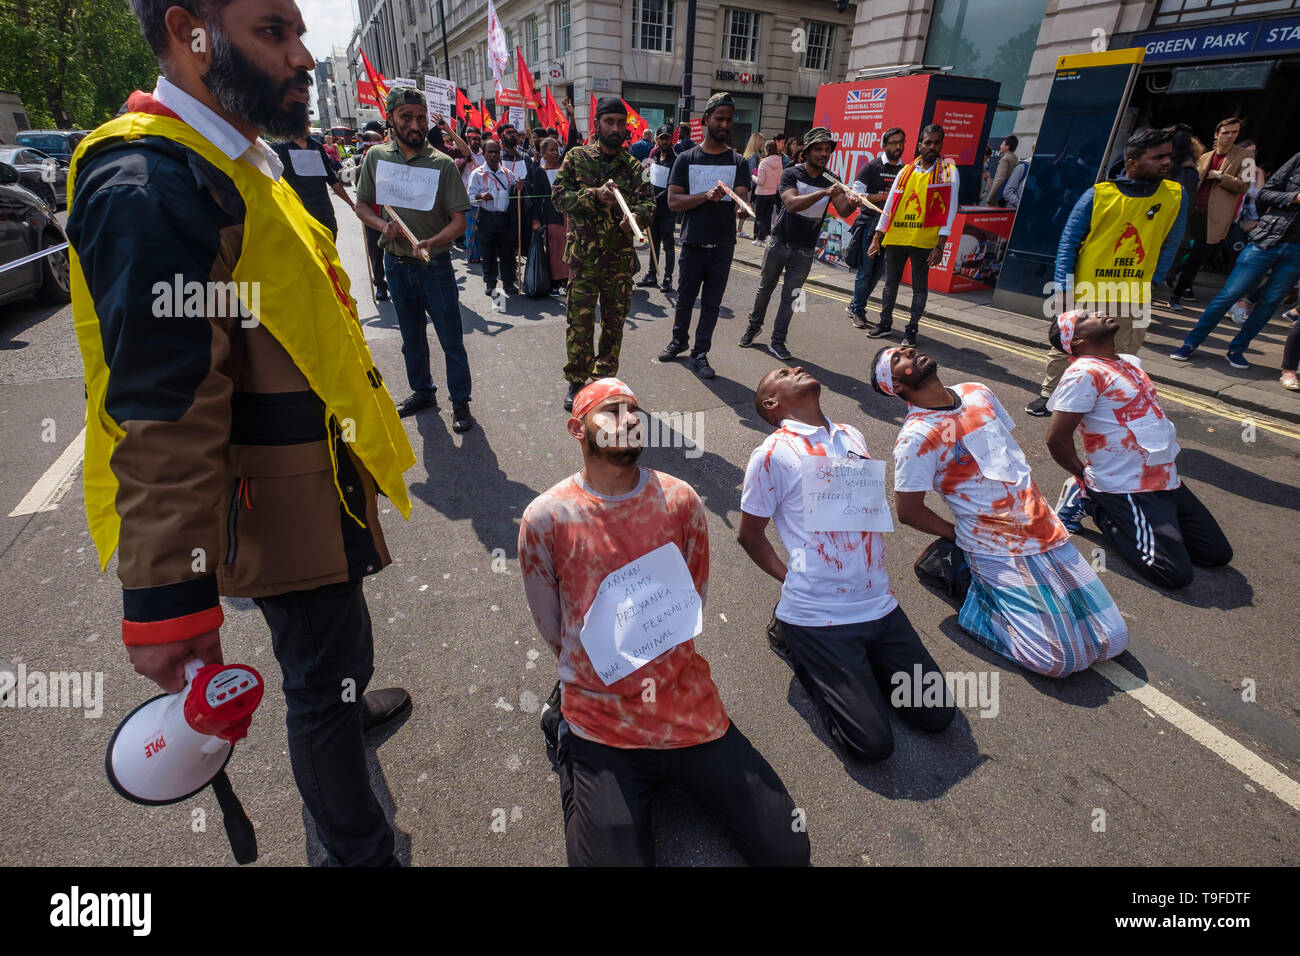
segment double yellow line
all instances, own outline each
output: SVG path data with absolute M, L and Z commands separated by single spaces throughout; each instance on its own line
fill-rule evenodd
M 1249 419 L 1259 429 L 1300 442 L 1300 428 L 1259 414 L 1238 409 L 1194 393 L 1161 383 L 1157 388 L 1162 399 L 1242 425 Z M 1011 343 L 983 334 L 922 318 L 921 326 L 933 332 L 958 337 L 1025 358 L 1041 362 L 1046 348 L 1036 349 L 1016 343 Z M 847 305 L 852 298 L 844 294 L 809 286 L 809 292 Z M 750 263 L 738 261 L 740 265 L 745 266 L 756 272 L 760 271 Z

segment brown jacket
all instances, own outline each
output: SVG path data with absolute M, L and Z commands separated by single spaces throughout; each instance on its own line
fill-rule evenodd
M 1210 192 L 1207 216 L 1207 243 L 1212 244 L 1220 242 L 1225 238 L 1233 222 L 1241 196 L 1249 189 L 1250 179 L 1242 177 L 1242 163 L 1249 155 L 1249 151 L 1242 147 L 1234 145 L 1229 150 L 1220 169 L 1222 177 L 1216 181 Z M 1198 160 L 1198 187 L 1203 184 L 1215 151 L 1209 148 Z M 1191 197 L 1193 210 L 1195 208 L 1196 194 Z

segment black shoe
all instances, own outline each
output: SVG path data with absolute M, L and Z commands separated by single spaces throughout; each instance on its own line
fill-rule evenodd
M 494 298 L 495 288 L 496 288 L 495 284 L 485 284 L 485 294 L 490 298 Z
M 653 274 L 648 273 L 636 284 L 640 287 L 655 287 L 658 283 L 657 277 Z
M 673 286 L 670 278 L 665 278 L 661 286 L 661 290 L 665 293 L 673 292 Z
M 387 724 L 409 713 L 412 707 L 411 699 L 407 691 L 401 688 L 388 688 L 366 693 L 362 697 L 363 708 L 362 732 L 369 732 Z
M 782 361 L 788 361 L 793 357 L 783 343 L 770 342 L 768 346 L 768 351 Z
M 691 367 L 701 379 L 710 380 L 714 378 L 716 373 L 710 365 L 707 358 L 707 354 L 697 355 L 691 358 Z
M 915 347 L 917 343 L 916 338 L 916 333 L 905 331 L 902 340 L 902 347 Z
M 513 296 L 517 296 L 520 294 L 517 286 L 510 284 L 503 284 L 504 291 L 509 295 Z
M 576 397 L 583 387 L 582 385 L 575 383 L 569 383 L 567 393 L 563 403 L 563 406 L 566 411 L 571 411 Z
M 755 336 L 762 327 L 758 326 L 749 325 L 740 340 L 739 345 L 746 348 L 752 346 Z
M 1047 417 L 1052 413 L 1047 409 L 1048 399 L 1040 396 L 1026 406 L 1025 411 L 1029 414 L 1036 417 Z
M 892 326 L 878 325 L 867 333 L 869 338 L 888 338 L 892 336 Z
M 687 344 L 672 341 L 661 352 L 656 359 L 660 362 L 667 362 L 672 361 L 687 349 Z
M 439 406 L 436 398 L 436 394 L 431 392 L 418 392 L 413 394 L 397 406 L 399 417 L 407 417 L 425 409 L 437 410 Z
M 452 426 L 454 431 L 458 433 L 463 433 L 469 431 L 474 426 L 474 419 L 470 411 L 468 402 L 453 402 Z
M 374 300 L 378 302 L 381 301 L 388 301 L 390 297 L 386 286 L 377 286 L 374 293 Z

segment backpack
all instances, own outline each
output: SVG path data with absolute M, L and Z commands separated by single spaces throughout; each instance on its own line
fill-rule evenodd
M 938 589 L 951 598 L 964 600 L 971 583 L 970 567 L 963 551 L 954 543 L 944 538 L 936 538 L 920 555 L 914 564 L 914 572 L 922 583 Z

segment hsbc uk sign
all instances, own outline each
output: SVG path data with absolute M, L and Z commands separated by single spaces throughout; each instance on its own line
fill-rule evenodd
M 727 70 L 717 70 L 715 73 L 715 80 L 754 84 L 760 84 L 764 83 L 764 74 L 758 73 L 739 72 Z

